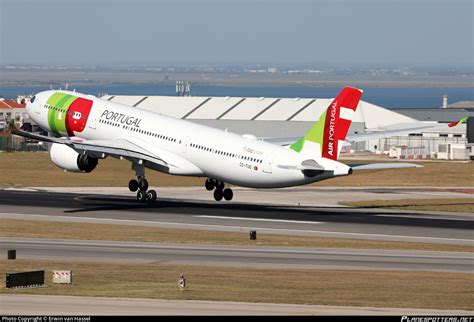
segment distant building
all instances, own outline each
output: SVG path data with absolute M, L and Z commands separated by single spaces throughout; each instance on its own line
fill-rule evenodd
M 322 98 L 302 98 L 204 97 L 144 96 L 109 95 L 101 98 L 111 101 L 183 119 L 240 134 L 252 134 L 258 137 L 295 137 L 302 136 L 328 107 L 332 99 Z M 406 109 L 390 110 L 361 100 L 348 133 L 360 133 L 384 130 L 396 130 L 399 125 L 408 126 L 423 121 L 447 123 L 455 121 L 467 116 L 474 116 L 474 111 L 450 108 L 444 109 Z M 465 124 L 438 132 L 428 131 L 421 133 L 367 141 L 354 144 L 350 147 L 350 151 L 369 151 L 388 154 L 401 158 L 436 158 L 439 151 L 439 144 L 467 144 Z M 392 151 L 394 147 L 401 147 L 399 155 L 394 155 Z
M 474 117 L 474 109 L 466 108 L 453 108 L 449 107 L 447 108 L 409 108 L 391 109 L 391 111 L 413 118 L 420 121 L 426 121 L 447 123 L 455 121 L 460 119 L 466 116 Z
M 4 130 L 6 126 L 6 122 L 12 119 L 14 119 L 16 123 L 21 125 L 25 122 L 30 120 L 25 108 L 28 98 L 24 97 L 19 98 L 14 100 L 10 100 L 0 99 L 0 131 Z

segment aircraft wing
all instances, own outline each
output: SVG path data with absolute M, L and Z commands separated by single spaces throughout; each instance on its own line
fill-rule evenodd
M 159 157 L 134 143 L 122 138 L 110 140 L 86 140 L 71 138 L 62 138 L 50 137 L 19 130 L 14 127 L 11 128 L 11 133 L 17 135 L 40 141 L 67 145 L 79 153 L 87 152 L 96 157 L 103 158 L 108 155 L 114 157 L 120 158 L 121 157 L 129 160 L 138 162 L 140 160 L 147 161 L 164 167 L 168 167 L 173 165 Z
M 78 152 L 87 152 L 93 155 L 96 155 L 100 157 L 104 157 L 108 155 L 115 157 L 122 157 L 132 161 L 137 161 L 142 160 L 154 163 L 168 168 L 170 164 L 161 158 L 137 145 L 125 139 L 119 139 L 107 140 L 88 140 L 84 141 L 80 140 L 72 140 L 71 142 L 65 143 Z
M 382 130 L 376 132 L 348 134 L 345 139 L 345 145 L 350 146 L 351 143 L 367 141 L 367 140 L 385 138 L 397 135 L 401 135 L 419 132 L 425 130 L 435 128 L 431 125 L 427 125 L 421 126 L 416 127 L 403 128 L 401 129 L 384 131 Z M 271 137 L 267 138 L 261 138 L 263 141 L 282 146 L 287 146 L 292 144 L 299 140 L 302 137 Z
M 361 164 L 346 164 L 354 170 L 375 170 L 392 169 L 415 168 L 419 168 L 424 166 L 412 163 L 390 162 L 379 162 L 381 163 Z M 278 165 L 279 168 L 291 170 L 298 170 L 302 171 L 305 170 L 320 171 L 324 171 L 326 169 L 318 163 L 313 159 L 309 159 L 304 161 L 300 164 L 292 165 Z
M 349 134 L 346 136 L 344 145 L 349 146 L 353 143 L 376 139 L 385 138 L 398 135 L 403 135 L 422 132 L 428 130 L 445 130 L 458 124 L 463 123 L 464 118 L 459 121 L 448 124 L 432 123 L 426 123 L 418 122 L 420 123 L 399 124 L 391 126 L 391 128 L 379 129 L 374 132 Z M 267 137 L 259 139 L 274 144 L 284 146 L 290 145 L 299 140 L 302 137 Z
M 387 162 L 380 162 L 382 163 L 362 164 L 348 164 L 354 171 L 359 170 L 373 170 L 392 169 L 413 168 L 418 168 L 423 167 L 423 166 L 411 163 Z
M 369 140 L 389 137 L 397 135 L 402 135 L 411 133 L 415 133 L 430 129 L 446 129 L 448 126 L 444 124 L 442 125 L 435 123 L 431 124 L 421 123 L 422 124 L 411 125 L 391 130 L 386 130 L 378 129 L 376 132 L 348 134 L 345 139 L 346 145 L 350 145 L 355 142 L 360 142 Z M 278 145 L 284 146 L 291 145 L 297 141 L 302 137 L 268 137 L 264 138 L 261 138 L 263 141 Z
M 357 134 L 359 133 L 351 134 L 347 135 L 345 141 L 352 143 L 355 142 L 360 142 L 375 139 L 385 138 L 398 135 L 404 135 L 412 133 L 417 133 L 422 132 L 428 130 L 437 130 L 448 129 L 448 124 L 431 123 L 433 124 L 425 123 L 415 124 L 406 126 L 391 130 L 380 130 L 375 132 L 363 133 Z

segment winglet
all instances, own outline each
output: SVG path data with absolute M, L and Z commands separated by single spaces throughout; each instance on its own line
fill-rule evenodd
M 466 116 L 455 122 L 450 123 L 449 122 L 448 127 L 454 127 L 458 125 L 459 124 L 463 124 L 467 123 L 468 117 L 469 116 Z

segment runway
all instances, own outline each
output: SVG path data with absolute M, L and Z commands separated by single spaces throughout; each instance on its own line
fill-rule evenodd
M 161 198 L 152 206 L 137 203 L 133 195 L 129 193 L 115 196 L 100 194 L 89 194 L 87 188 L 82 188 L 80 193 L 62 193 L 43 191 L 0 190 L 0 218 L 99 223 L 227 231 L 246 231 L 255 229 L 260 233 L 307 236 L 418 242 L 473 245 L 473 214 L 465 214 L 369 209 L 359 209 L 344 207 L 294 206 L 265 203 L 216 202 L 192 199 L 195 189 L 181 190 L 177 188 L 166 188 L 169 194 L 174 192 L 182 197 L 188 197 L 181 199 Z M 320 189 L 303 190 L 317 200 Z M 258 191 L 252 191 L 254 198 L 259 198 Z M 343 195 L 349 194 L 345 188 Z M 278 192 L 287 195 L 288 191 Z
M 456 310 L 439 310 L 404 308 L 349 307 L 337 306 L 281 304 L 254 303 L 208 301 L 140 299 L 118 298 L 77 297 L 75 296 L 13 295 L 0 294 L 0 315 L 92 315 L 231 315 L 393 315 L 397 316 L 410 315 L 424 316 L 443 315 L 453 315 L 468 316 L 472 315 L 472 311 Z
M 31 259 L 44 259 L 86 261 L 107 261 L 148 263 L 153 262 L 162 262 L 180 264 L 191 264 L 238 267 L 293 268 L 307 268 L 384 269 L 466 272 L 471 273 L 474 267 L 474 258 L 472 253 L 393 250 L 325 249 L 304 248 L 224 246 L 191 244 L 172 244 L 106 241 L 60 240 L 36 238 L 10 238 L 0 237 L 0 254 L 6 254 L 8 249 L 16 249 L 18 258 Z
M 133 195 L 123 189 L 112 196 L 96 188 L 81 188 L 73 193 L 29 189 L 25 191 L 0 189 L 0 219 L 39 220 L 57 222 L 78 222 L 241 232 L 255 229 L 259 234 L 271 234 L 421 242 L 466 245 L 474 245 L 472 214 L 383 210 L 311 205 L 294 205 L 288 203 L 288 191 L 271 192 L 276 201 L 271 202 L 258 192 L 252 191 L 252 201 L 219 203 L 203 199 L 202 191 L 195 196 L 196 189 L 168 188 L 162 191 L 156 204 L 152 206 L 137 203 Z M 243 267 L 301 269 L 412 270 L 472 273 L 474 266 L 473 253 L 437 252 L 414 250 L 379 250 L 246 246 L 233 246 L 190 244 L 169 244 L 105 241 L 59 240 L 32 238 L 0 237 L 0 256 L 6 256 L 6 249 L 17 249 L 17 259 L 42 259 L 83 261 L 143 263 L 157 262 L 196 265 Z M 386 315 L 429 315 L 470 314 L 470 311 L 449 311 L 388 308 L 352 307 L 195 301 L 177 301 L 134 299 L 106 299 L 60 296 L 24 296 L 0 295 L 0 300 L 7 309 L 0 310 L 1 314 L 50 314 L 187 315 L 244 315 L 298 314 L 307 315 Z M 329 193 L 320 189 L 299 189 L 294 192 L 309 199 L 321 200 Z M 352 193 L 349 188 L 333 192 L 332 200 Z M 381 189 L 378 193 L 391 195 L 404 192 Z M 438 191 L 424 192 L 427 197 L 444 194 Z M 378 190 L 371 188 L 369 192 L 355 191 L 358 197 Z

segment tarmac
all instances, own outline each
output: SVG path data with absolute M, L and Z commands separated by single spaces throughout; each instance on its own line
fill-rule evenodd
M 11 295 L 0 294 L 0 315 L 13 315 L 18 316 L 27 315 L 31 316 L 40 315 L 66 315 L 70 316 L 79 315 L 204 315 L 312 315 L 316 316 L 337 315 L 361 315 L 432 316 L 472 316 L 474 312 L 461 310 L 445 310 L 402 308 L 349 307 L 335 306 L 255 303 L 212 301 L 197 301 L 144 299 L 83 297 L 73 296 L 21 295 L 17 294 Z
M 247 189 L 255 199 L 251 202 L 242 201 L 220 202 L 201 200 L 195 196 L 196 188 L 166 188 L 168 195 L 178 195 L 181 198 L 166 198 L 160 191 L 158 201 L 154 205 L 138 204 L 133 193 L 122 190 L 103 194 L 108 188 L 89 188 L 71 189 L 60 188 L 56 189 L 0 189 L 0 218 L 116 224 L 172 228 L 229 231 L 239 232 L 257 230 L 259 234 L 272 234 L 359 239 L 420 242 L 468 245 L 473 245 L 473 213 L 454 213 L 407 211 L 379 209 L 364 209 L 336 206 L 320 206 L 311 204 L 311 200 L 323 200 L 326 193 L 325 189 L 299 188 L 294 192 L 307 195 L 307 206 L 290 205 L 285 202 L 282 195 L 291 195 L 293 191 L 274 190 L 272 198 L 267 198 L 266 192 Z M 347 198 L 353 194 L 372 194 L 378 189 L 353 189 L 335 189 L 333 198 Z M 473 194 L 461 192 L 444 192 L 435 190 L 422 192 L 428 197 L 460 195 L 470 198 Z M 382 197 L 393 194 L 408 194 L 409 190 L 395 189 L 391 192 L 379 193 Z M 54 190 L 75 191 L 66 193 Z
M 270 190 L 234 189 L 234 202 L 215 202 L 205 188 L 159 188 L 157 202 L 152 205 L 140 204 L 135 199 L 135 195 L 124 188 L 52 188 L 0 189 L 0 218 L 60 222 L 78 222 L 224 231 L 244 231 L 257 230 L 259 234 L 272 234 L 359 239 L 474 245 L 473 226 L 473 213 L 428 212 L 353 208 L 336 205 L 340 201 L 385 199 L 428 198 L 473 198 L 473 189 L 469 187 L 452 189 L 419 187 L 415 188 L 325 188 L 300 187 L 296 188 Z M 142 262 L 161 261 L 201 265 L 316 269 L 321 268 L 423 270 L 473 273 L 474 264 L 473 253 L 344 249 L 331 249 L 173 244 L 17 238 L 1 237 L 0 252 L 6 255 L 6 249 L 16 248 L 18 258 L 69 259 Z M 346 307 L 198 301 L 176 301 L 141 299 L 121 299 L 9 294 L 0 296 L 0 314 L 43 315 L 51 314 L 124 315 L 378 315 L 473 315 L 472 311 L 427 310 L 396 308 Z

